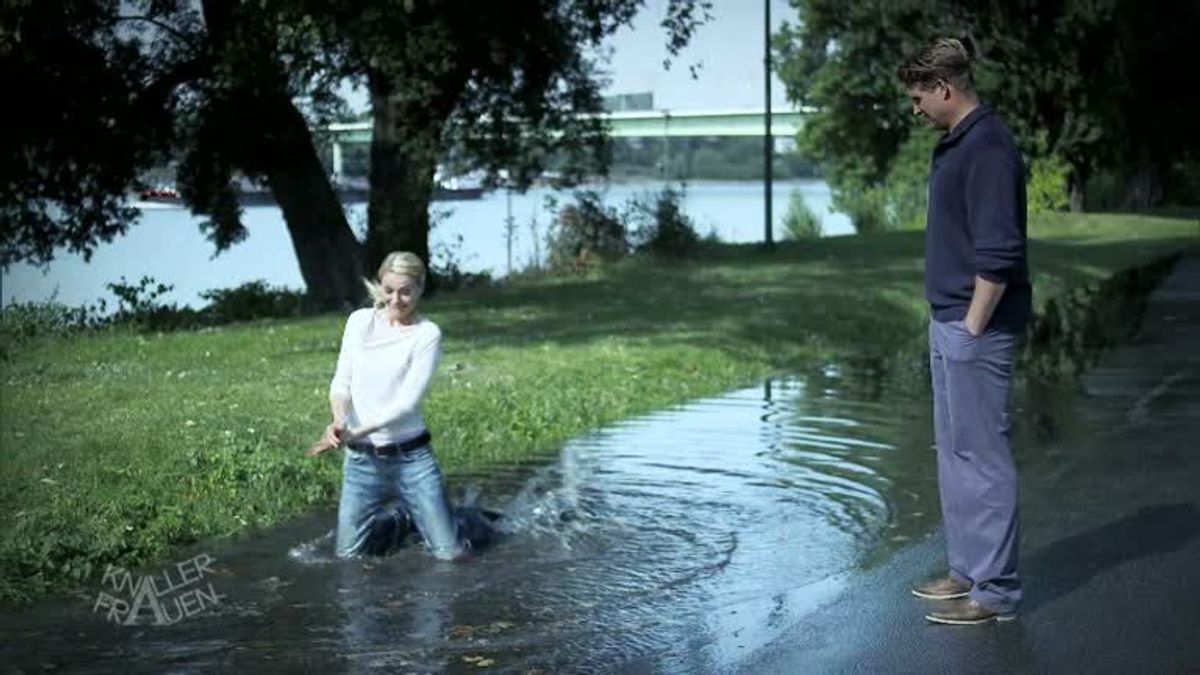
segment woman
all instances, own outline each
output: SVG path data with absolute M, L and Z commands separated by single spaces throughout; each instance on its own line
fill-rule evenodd
M 321 439 L 309 449 L 310 456 L 345 446 L 342 493 L 339 505 L 336 549 L 339 557 L 386 553 L 397 546 L 408 532 L 410 516 L 434 556 L 448 561 L 466 556 L 468 547 L 459 539 L 458 528 L 447 499 L 441 471 L 434 457 L 420 406 L 440 358 L 441 333 L 437 325 L 417 313 L 427 273 L 420 257 L 408 252 L 394 252 L 385 257 L 375 283 L 366 282 L 375 306 L 354 311 L 347 321 L 330 393 L 332 420 Z

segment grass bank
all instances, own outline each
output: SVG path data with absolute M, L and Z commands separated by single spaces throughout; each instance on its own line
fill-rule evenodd
M 101 333 L 79 337 L 39 339 L 19 347 L 3 368 L 4 394 L 0 401 L 0 463 L 6 479 L 0 486 L 0 506 L 7 515 L 0 527 L 0 598 L 18 601 L 93 581 L 108 563 L 134 567 L 166 556 L 172 547 L 271 525 L 317 505 L 332 506 L 337 494 L 340 464 L 332 457 L 306 459 L 302 451 L 328 420 L 326 396 L 344 317 L 332 315 L 296 321 L 271 321 L 172 334 Z M 446 354 L 425 408 L 443 466 L 451 473 L 478 470 L 494 462 L 516 461 L 554 450 L 563 440 L 599 425 L 746 383 L 757 377 L 849 353 L 886 356 L 919 336 L 928 315 L 922 297 L 922 233 L 905 233 L 788 243 L 769 253 L 750 246 L 717 246 L 695 261 L 671 264 L 633 260 L 579 277 L 528 279 L 505 287 L 433 298 L 423 310 L 444 328 Z M 1037 303 L 1197 241 L 1195 221 L 1129 216 L 1056 216 L 1030 225 Z

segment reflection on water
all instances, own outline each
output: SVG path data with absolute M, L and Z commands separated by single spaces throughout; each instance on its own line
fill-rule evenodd
M 413 547 L 385 560 L 345 563 L 331 558 L 333 513 L 322 513 L 210 552 L 217 560 L 212 584 L 224 598 L 219 606 L 172 626 L 113 626 L 92 612 L 94 596 L 44 605 L 0 620 L 17 662 L 100 672 L 126 667 L 203 673 L 218 667 L 285 672 L 304 669 L 469 672 L 485 666 L 502 672 L 623 670 L 721 670 L 839 592 L 848 572 L 890 548 L 928 532 L 936 519 L 926 397 L 897 393 L 841 365 L 774 381 L 614 425 L 566 444 L 556 462 L 502 469 L 470 479 L 483 490 L 485 505 L 505 511 L 503 540 L 469 564 L 438 563 Z

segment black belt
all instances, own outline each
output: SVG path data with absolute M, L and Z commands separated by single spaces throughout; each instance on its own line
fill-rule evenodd
M 431 442 L 431 436 L 427 430 L 413 438 L 401 442 L 377 446 L 365 441 L 350 442 L 347 446 L 350 450 L 380 456 L 392 456 L 420 448 Z

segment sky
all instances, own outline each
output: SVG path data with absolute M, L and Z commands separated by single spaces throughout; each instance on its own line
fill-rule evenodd
M 653 92 L 655 108 L 675 110 L 761 108 L 764 104 L 764 80 L 763 71 L 764 39 L 763 32 L 764 0 L 712 0 L 711 20 L 699 28 L 688 47 L 674 60 L 669 70 L 663 69 L 663 60 L 668 56 L 665 30 L 658 25 L 665 14 L 667 0 L 646 0 L 644 8 L 637 14 L 631 26 L 624 27 L 606 41 L 604 52 L 610 52 L 610 60 L 604 67 L 611 83 L 603 90 L 604 95 Z M 770 0 L 773 33 L 786 21 L 795 25 L 797 16 L 786 0 Z M 772 76 L 772 108 L 781 110 L 789 107 L 782 82 Z M 343 91 L 352 109 L 361 111 L 367 108 L 365 93 Z M 689 65 L 699 66 L 694 80 Z
M 611 94 L 653 91 L 656 109 L 762 108 L 764 101 L 764 78 L 763 73 L 764 39 L 763 32 L 764 0 L 712 0 L 711 20 L 699 28 L 690 44 L 673 63 L 670 70 L 663 71 L 662 61 L 668 56 L 665 31 L 657 24 L 665 14 L 666 0 L 647 0 L 645 8 L 637 15 L 631 27 L 624 28 L 607 41 L 613 52 L 609 66 L 611 83 L 603 93 Z M 772 33 L 786 21 L 796 24 L 796 11 L 784 0 L 770 0 Z M 772 107 L 781 109 L 788 105 L 784 88 L 778 77 L 772 77 Z M 699 64 L 698 78 L 693 80 L 688 68 L 689 64 Z

